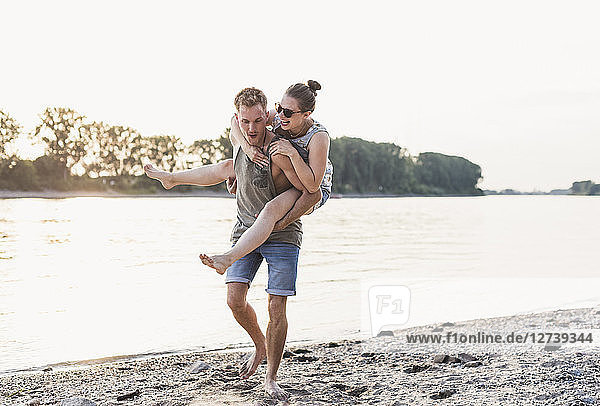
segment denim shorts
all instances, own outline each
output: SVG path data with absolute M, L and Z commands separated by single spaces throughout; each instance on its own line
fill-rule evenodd
M 268 282 L 266 292 L 272 295 L 283 296 L 292 296 L 296 294 L 296 284 L 299 247 L 290 243 L 276 242 L 266 242 L 252 252 L 238 260 L 230 267 L 227 269 L 225 283 L 236 282 L 246 283 L 250 286 L 264 257 L 266 261 L 268 266 Z

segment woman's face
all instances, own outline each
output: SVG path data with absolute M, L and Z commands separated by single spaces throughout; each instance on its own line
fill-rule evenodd
M 297 113 L 292 114 L 289 118 L 284 115 L 284 112 L 278 113 L 278 115 L 281 120 L 281 127 L 285 130 L 289 130 L 293 131 L 304 127 L 304 121 L 312 112 L 298 112 L 301 110 L 299 106 L 298 101 L 294 98 L 287 95 L 284 95 L 280 103 L 281 108 L 285 109 L 289 109 Z

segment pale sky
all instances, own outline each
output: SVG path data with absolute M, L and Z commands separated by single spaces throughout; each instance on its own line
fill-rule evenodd
M 243 87 L 256 86 L 265 91 L 272 106 L 290 84 L 315 79 L 322 84 L 314 117 L 327 126 L 332 136 L 357 136 L 368 140 L 392 142 L 408 149 L 411 154 L 428 151 L 462 156 L 482 166 L 484 179 L 480 187 L 494 189 L 513 188 L 524 191 L 568 188 L 573 180 L 600 180 L 600 25 L 598 21 L 600 4 L 593 1 L 357 1 L 250 1 L 189 2 L 185 1 L 51 1 L 3 2 L 0 32 L 2 40 L 0 106 L 30 131 L 46 106 L 68 106 L 94 120 L 131 126 L 146 136 L 172 133 L 188 144 L 199 138 L 216 138 L 229 123 L 235 94 Z

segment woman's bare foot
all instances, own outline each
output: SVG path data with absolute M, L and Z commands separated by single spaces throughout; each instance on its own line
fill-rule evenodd
M 268 378 L 265 381 L 265 391 L 268 397 L 279 400 L 283 401 L 287 401 L 289 398 L 289 394 L 279 386 L 275 380 Z
M 159 180 L 165 189 L 170 189 L 177 185 L 176 183 L 172 181 L 172 173 L 160 170 L 155 167 L 151 164 L 144 165 L 144 170 L 147 176 L 153 179 Z
M 200 254 L 199 257 L 204 264 L 216 270 L 220 275 L 224 274 L 227 269 L 232 265 L 234 261 L 232 261 L 225 255 L 219 255 L 209 256 L 205 254 Z
M 247 379 L 255 373 L 258 367 L 261 363 L 266 357 L 266 346 L 261 348 L 256 348 L 255 352 L 248 359 L 244 361 L 239 371 L 240 377 L 242 379 Z

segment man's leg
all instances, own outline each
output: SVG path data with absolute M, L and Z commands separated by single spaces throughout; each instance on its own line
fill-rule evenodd
M 267 355 L 267 372 L 265 380 L 265 390 L 268 395 L 279 400 L 287 400 L 289 396 L 277 383 L 277 372 L 281 361 L 286 339 L 288 323 L 287 324 L 286 309 L 287 297 L 274 295 L 269 294 L 268 303 L 269 320 L 266 337 Z
M 269 319 L 266 336 L 267 342 L 267 373 L 265 381 L 265 389 L 268 395 L 282 400 L 287 399 L 288 395 L 277 383 L 277 372 L 280 365 L 286 339 L 288 323 L 286 316 L 286 310 L 287 296 L 296 295 L 296 284 L 299 247 L 289 243 L 273 242 L 264 244 L 258 249 L 268 264 L 268 282 L 267 286 Z
M 255 345 L 255 353 L 240 367 L 240 378 L 246 379 L 255 373 L 258 366 L 265 358 L 267 354 L 265 337 L 260 328 L 257 322 L 256 313 L 250 304 L 246 301 L 246 297 L 248 289 L 248 284 L 240 282 L 231 282 L 227 284 L 227 303 L 231 310 L 236 321 L 247 331 Z
M 206 165 L 196 168 L 184 171 L 174 172 L 173 173 L 160 170 L 149 164 L 145 165 L 144 169 L 148 177 L 159 180 L 165 189 L 170 189 L 175 186 L 184 184 L 188 185 L 207 186 L 218 184 L 230 178 L 235 178 L 235 174 L 232 159 L 227 159 L 216 164 Z

